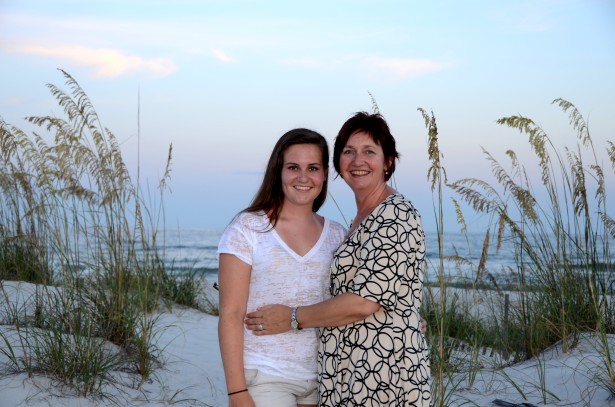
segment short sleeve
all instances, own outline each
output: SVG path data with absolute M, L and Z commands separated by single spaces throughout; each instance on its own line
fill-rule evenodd
M 247 224 L 247 220 L 246 216 L 239 215 L 232 223 L 227 226 L 220 239 L 217 252 L 219 254 L 225 253 L 234 255 L 247 264 L 252 265 L 253 263 L 254 249 L 254 242 L 252 238 L 251 232 Z

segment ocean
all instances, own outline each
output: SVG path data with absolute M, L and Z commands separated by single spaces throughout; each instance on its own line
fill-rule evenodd
M 162 254 L 168 267 L 179 272 L 190 270 L 203 274 L 210 280 L 217 280 L 217 244 L 224 229 L 202 229 L 196 230 L 186 229 L 165 231 L 161 236 L 164 240 L 164 250 Z M 446 233 L 443 237 L 443 252 L 445 257 L 450 259 L 444 261 L 444 271 L 453 281 L 457 278 L 460 282 L 473 280 L 482 254 L 484 238 L 484 233 Z M 518 271 L 513 248 L 511 241 L 504 241 L 498 251 L 493 240 L 489 249 L 488 260 L 486 264 L 486 270 L 497 282 L 509 282 Z M 427 260 L 425 274 L 425 282 L 435 281 L 439 264 L 437 233 L 433 232 L 426 232 Z M 611 259 L 615 259 L 615 242 L 612 238 L 610 242 Z M 456 262 L 452 258 L 458 256 L 468 259 L 470 262 Z

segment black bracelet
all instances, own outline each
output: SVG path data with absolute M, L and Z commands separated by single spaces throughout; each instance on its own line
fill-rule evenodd
M 247 387 L 246 389 L 241 390 L 229 393 L 228 392 L 228 396 L 229 396 L 240 393 L 248 391 Z

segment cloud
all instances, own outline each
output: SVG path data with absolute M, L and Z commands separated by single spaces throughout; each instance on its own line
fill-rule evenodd
M 415 77 L 446 68 L 445 64 L 438 63 L 427 59 L 414 59 L 392 58 L 369 57 L 361 55 L 352 55 L 344 57 L 337 56 L 336 58 L 328 59 L 304 58 L 286 59 L 284 63 L 305 68 L 306 69 L 350 72 L 358 73 L 367 71 L 368 75 L 382 77 L 384 73 L 387 77 L 402 78 Z
M 303 57 L 305 58 L 297 58 L 287 59 L 283 61 L 286 64 L 303 67 L 303 68 L 316 69 L 322 70 L 323 69 L 331 69 L 331 68 L 339 65 L 339 63 L 311 58 Z
M 387 71 L 395 76 L 400 78 L 413 77 L 440 70 L 445 68 L 445 65 L 425 59 L 382 58 L 370 58 L 367 63 L 369 70 L 374 73 L 377 72 Z
M 212 52 L 214 58 L 218 60 L 219 61 L 226 63 L 230 63 L 234 62 L 234 59 L 230 56 L 221 50 L 219 49 L 214 49 Z
M 175 72 L 177 68 L 171 59 L 165 58 L 154 58 L 148 59 L 137 56 L 127 55 L 116 49 L 79 46 L 45 46 L 26 44 L 17 44 L 19 45 L 4 46 L 3 49 L 8 52 L 38 56 L 57 59 L 63 62 L 69 61 L 78 65 L 92 68 L 94 78 L 113 78 L 137 72 L 145 72 L 157 77 L 167 76 Z

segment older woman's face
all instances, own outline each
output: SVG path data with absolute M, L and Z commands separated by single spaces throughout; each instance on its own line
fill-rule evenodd
M 361 191 L 369 191 L 385 183 L 385 178 L 384 173 L 386 169 L 384 153 L 382 147 L 374 141 L 368 133 L 359 130 L 351 135 L 341 152 L 339 166 L 342 177 L 355 193 Z

